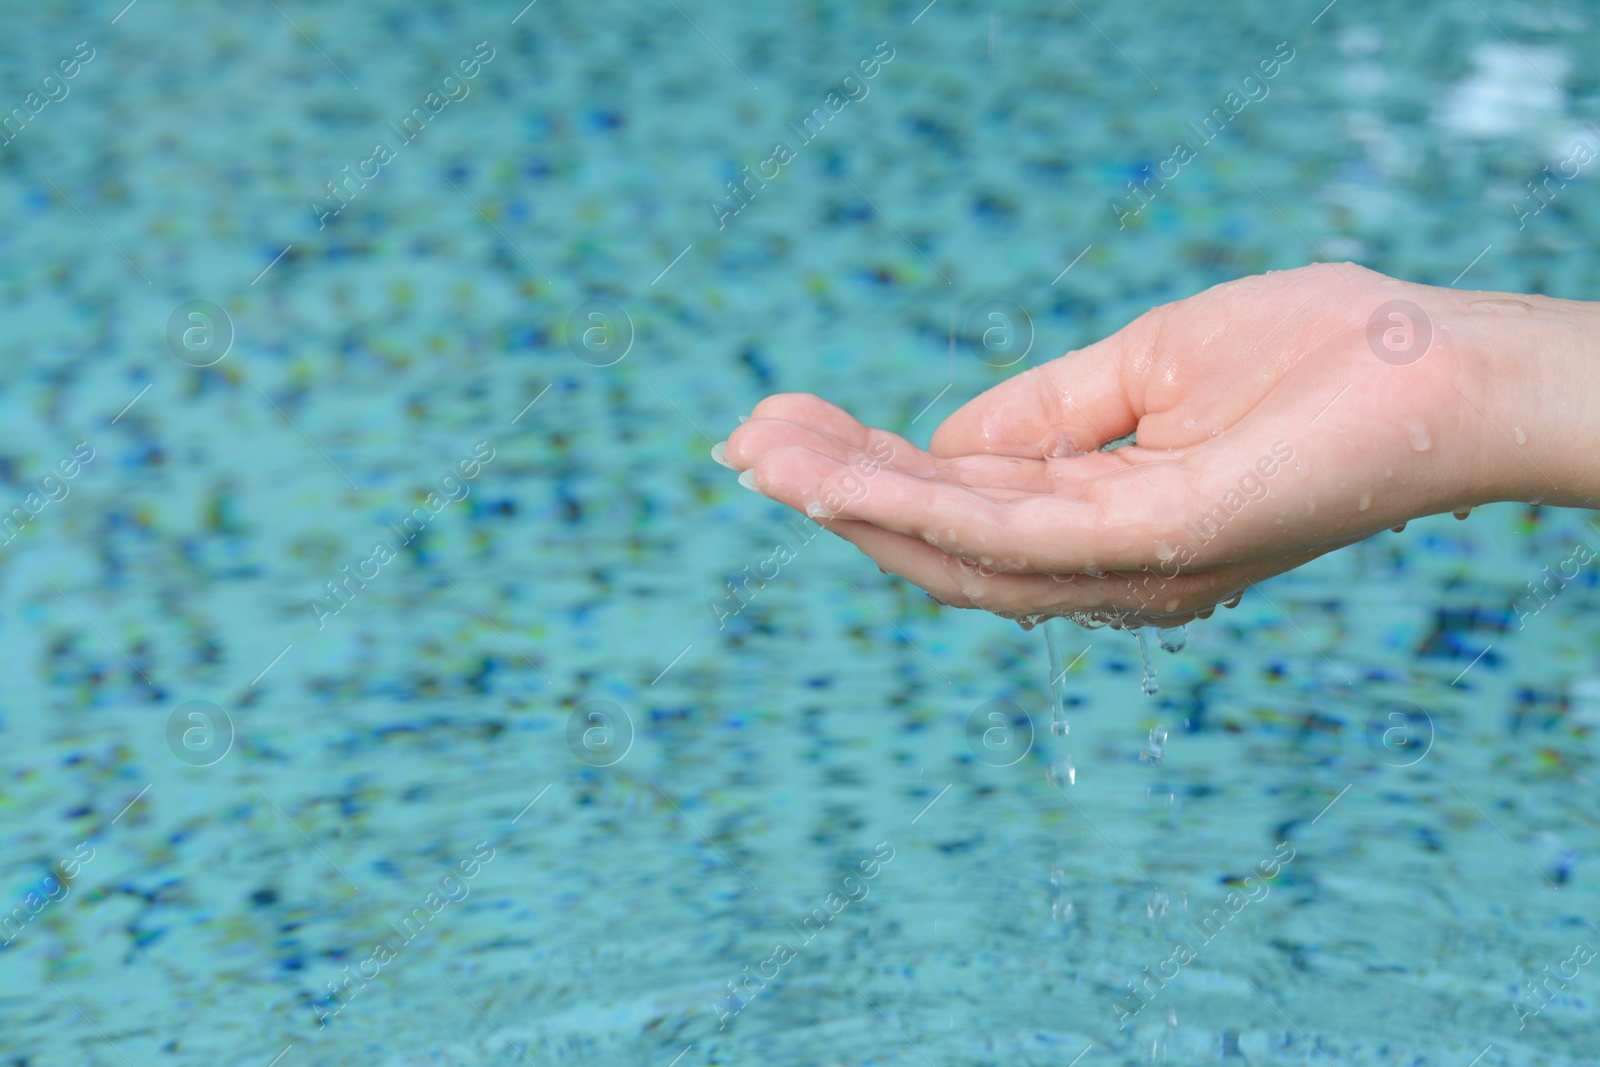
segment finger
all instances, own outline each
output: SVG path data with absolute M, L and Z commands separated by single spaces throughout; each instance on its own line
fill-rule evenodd
M 1090 451 L 1134 431 L 1143 412 L 1143 390 L 1139 379 L 1148 367 L 1164 309 L 1157 308 L 1105 339 L 1020 374 L 974 398 L 946 419 L 936 430 L 929 452 L 937 456 L 989 453 L 1036 458 L 1071 451 Z
M 788 444 L 801 445 L 847 463 L 866 455 L 893 455 L 892 467 L 925 477 L 937 469 L 941 475 L 970 486 L 1043 493 L 1058 492 L 1079 496 L 1084 486 L 1107 473 L 1125 469 L 1130 462 L 1147 461 L 1151 457 L 1136 447 L 1106 453 L 1072 449 L 1066 440 L 1056 443 L 1061 455 L 1041 461 L 1009 456 L 977 454 L 951 457 L 945 465 L 901 436 L 864 425 L 837 406 L 809 394 L 776 394 L 758 403 L 750 418 L 732 433 L 726 443 L 725 459 L 737 470 L 747 470 L 763 452 Z
M 1031 619 L 1040 616 L 1069 616 L 1079 621 L 1128 626 L 1155 624 L 1172 625 L 1209 613 L 1220 602 L 1241 593 L 1251 577 L 1241 572 L 1164 576 L 1145 574 L 1125 574 L 1056 576 L 1005 574 L 978 567 L 924 543 L 865 523 L 842 521 L 831 524 L 828 529 L 855 545 L 884 569 L 914 583 L 943 605 L 977 609 L 1014 619 Z
M 757 489 L 802 511 L 870 522 L 887 530 L 920 539 L 968 559 L 1002 570 L 1041 573 L 1068 573 L 1142 569 L 1160 562 L 1161 544 L 1177 544 L 1180 517 L 1194 512 L 1188 478 L 1179 464 L 1149 463 L 1097 478 L 1081 500 L 1039 493 L 1000 500 L 949 480 L 913 477 L 887 468 L 867 475 L 813 450 L 792 446 L 770 450 L 752 468 Z
M 737 470 L 748 470 L 765 454 L 779 448 L 795 446 L 806 448 L 844 464 L 889 466 L 915 476 L 925 477 L 934 476 L 943 464 L 898 435 L 856 424 L 859 431 L 840 437 L 812 424 L 777 418 L 753 417 L 736 429 L 725 444 L 724 459 Z
M 760 401 L 751 412 L 750 420 L 775 419 L 805 425 L 855 447 L 864 448 L 867 443 L 868 427 L 841 407 L 814 395 L 805 393 L 781 393 L 769 396 Z
M 865 465 L 888 467 L 916 477 L 944 479 L 986 491 L 998 491 L 999 496 L 1014 496 L 1020 493 L 1050 493 L 1069 485 L 1080 485 L 1125 464 L 1099 452 L 1069 462 L 1083 466 L 1068 466 L 1069 461 L 1045 461 L 981 455 L 939 461 L 899 436 L 863 426 L 864 435 L 849 443 L 805 425 L 774 418 L 754 418 L 741 425 L 726 442 L 724 458 L 736 471 L 752 468 L 763 455 L 783 447 L 799 446 L 860 470 Z M 865 439 L 864 448 L 855 443 Z
M 1107 475 L 1125 472 L 1137 464 L 1154 462 L 1171 463 L 1177 458 L 1174 454 L 1128 447 L 1107 452 L 1093 452 L 1073 457 L 1036 460 L 994 455 L 976 455 L 955 457 L 938 463 L 938 476 L 979 490 L 1000 489 L 1015 491 L 1007 494 L 988 494 L 998 499 L 1007 498 L 1023 493 L 1060 495 L 1069 498 L 1082 498 L 1092 484 Z

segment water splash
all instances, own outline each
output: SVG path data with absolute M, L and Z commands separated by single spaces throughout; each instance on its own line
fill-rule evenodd
M 1155 671 L 1150 654 L 1145 629 L 1139 628 L 1133 631 L 1135 637 L 1138 644 L 1143 670 L 1142 689 L 1147 696 L 1154 696 L 1159 690 Z

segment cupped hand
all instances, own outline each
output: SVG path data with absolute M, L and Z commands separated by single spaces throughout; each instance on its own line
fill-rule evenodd
M 1498 499 L 1484 374 L 1469 336 L 1450 324 L 1465 302 L 1456 292 L 1404 283 L 1351 264 L 1321 264 L 1232 281 L 1145 314 L 1109 338 L 1017 375 L 965 404 L 938 428 L 927 451 L 811 395 L 789 394 L 765 398 L 726 443 L 724 456 L 747 485 L 812 517 L 942 603 L 986 610 L 1029 623 L 1055 615 L 1120 626 L 1173 625 L 1235 600 L 1254 583 L 1412 518 Z M 1136 442 L 1101 450 L 1132 433 Z

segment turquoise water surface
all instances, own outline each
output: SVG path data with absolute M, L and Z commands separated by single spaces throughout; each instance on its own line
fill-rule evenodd
M 1245 274 L 1331 258 L 1434 284 L 1600 298 L 1600 199 L 1575 147 L 1600 148 L 1594 7 L 1511 3 L 823 2 L 250 3 L 117 0 L 5 7 L 0 147 L 0 657 L 0 1064 L 972 1065 L 1243 1064 L 1571 1065 L 1600 1063 L 1596 750 L 1600 695 L 1593 514 L 1508 504 L 1411 523 L 1265 584 L 1152 658 L 1160 690 L 1146 696 L 1134 637 L 1056 622 L 1057 663 L 1037 630 L 939 605 L 777 504 L 743 490 L 708 453 L 765 394 L 809 390 L 921 443 L 956 406 L 1012 374 L 1112 332 L 1147 308 Z M 1052 735 L 1049 681 L 1060 670 L 1070 734 Z

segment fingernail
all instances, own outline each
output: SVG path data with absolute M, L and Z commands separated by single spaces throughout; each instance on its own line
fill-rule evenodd
M 749 469 L 739 473 L 738 477 L 738 481 L 740 485 L 747 489 L 759 492 L 755 484 L 755 479 L 753 469 Z
M 720 465 L 730 469 L 734 469 L 732 464 L 726 459 L 726 441 L 722 441 L 713 445 L 710 451 L 711 458 Z

